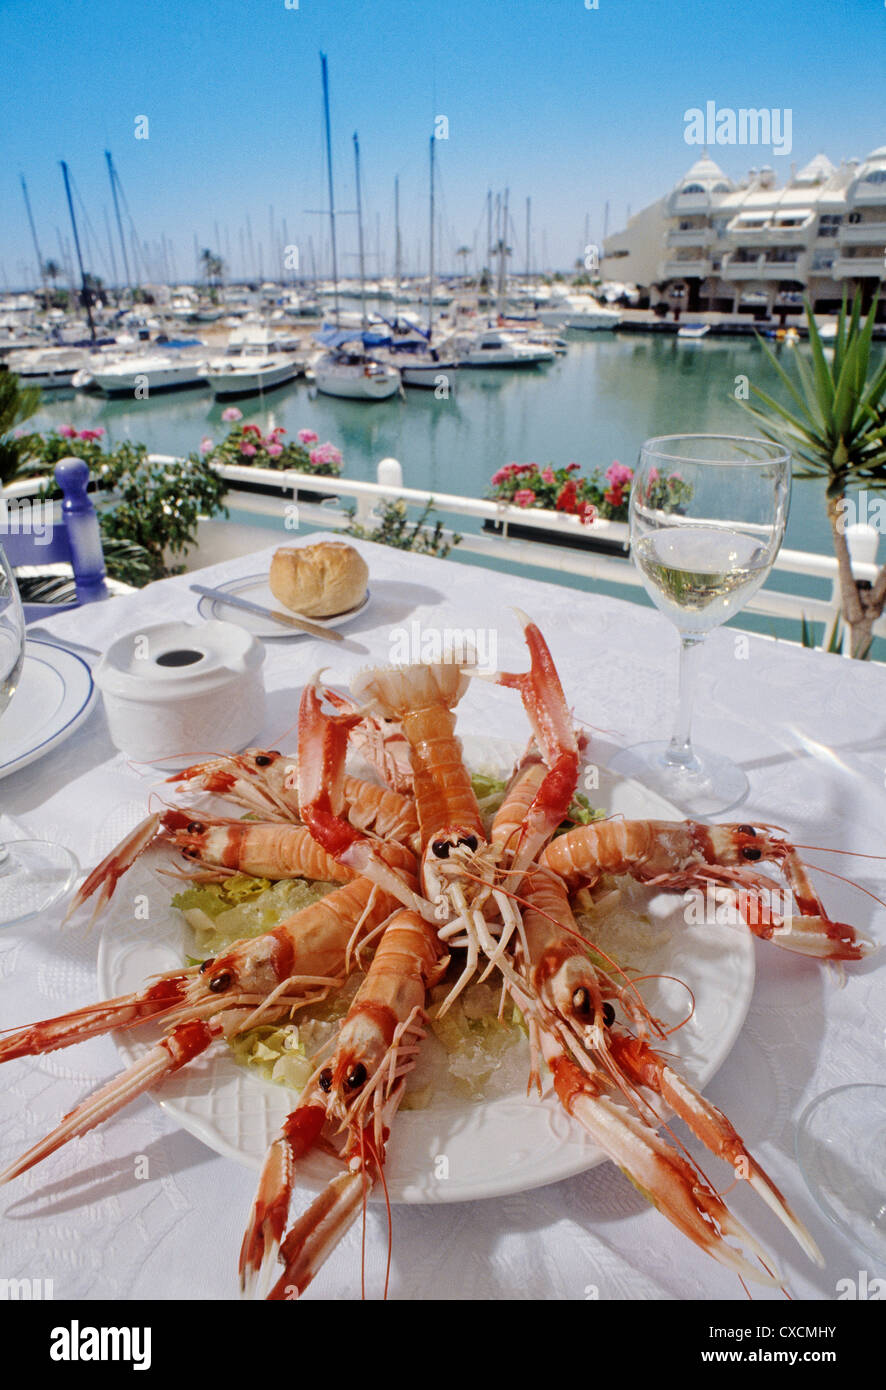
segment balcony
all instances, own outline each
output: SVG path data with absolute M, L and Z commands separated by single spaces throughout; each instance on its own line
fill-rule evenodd
M 839 245 L 881 245 L 886 247 L 886 221 L 869 221 L 855 224 L 844 224 L 840 229 Z
M 750 242 L 760 246 L 781 246 L 794 242 L 806 240 L 815 218 L 811 212 L 799 221 L 791 225 L 780 222 L 765 222 L 743 221 L 739 218 L 734 219 L 726 226 L 725 235 L 727 242 L 734 246 L 746 245 Z
M 840 256 L 834 262 L 832 273 L 835 278 L 867 278 L 871 277 L 886 281 L 886 258 L 882 251 L 877 255 L 848 257 Z
M 667 233 L 666 246 L 677 248 L 684 247 L 705 247 L 714 236 L 712 229 L 708 227 L 701 227 L 687 230 L 673 229 Z
M 668 208 L 671 216 L 678 216 L 696 213 L 708 213 L 711 207 L 711 201 L 709 193 L 701 193 L 673 194 L 669 201 Z
M 707 259 L 700 259 L 668 260 L 660 264 L 660 278 L 668 279 L 675 278 L 706 278 L 711 272 L 711 262 Z
M 723 277 L 728 280 L 804 280 L 808 271 L 809 255 L 804 251 L 799 251 L 789 259 L 767 259 L 767 252 L 755 257 L 751 256 L 738 258 L 731 254 L 724 257 L 722 272 Z

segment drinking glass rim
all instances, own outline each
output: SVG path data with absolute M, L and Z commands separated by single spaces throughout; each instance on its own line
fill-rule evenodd
M 643 442 L 640 449 L 640 455 L 668 461 L 673 464 L 689 465 L 698 464 L 707 466 L 733 468 L 754 466 L 759 467 L 781 462 L 791 464 L 792 455 L 787 448 L 764 439 L 747 436 L 707 433 L 675 434 L 653 437 Z M 769 458 L 724 459 L 695 457 L 683 454 L 663 452 L 654 446 L 667 445 L 673 441 L 705 440 L 752 445 L 756 447 L 773 451 Z

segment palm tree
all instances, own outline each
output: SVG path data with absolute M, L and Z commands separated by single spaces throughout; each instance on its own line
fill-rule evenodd
M 456 257 L 461 259 L 462 263 L 462 267 L 461 274 L 464 279 L 466 275 L 467 259 L 471 254 L 473 248 L 462 245 L 456 251 Z
M 886 362 L 871 370 L 870 348 L 877 307 L 875 297 L 865 322 L 861 323 L 861 294 L 857 292 L 848 318 L 845 295 L 838 320 L 832 360 L 828 361 L 809 301 L 805 304 L 812 358 L 812 371 L 799 351 L 793 354 L 798 383 L 786 372 L 766 343 L 758 339 L 796 408 L 785 407 L 755 385 L 751 389 L 763 408 L 744 401 L 738 402 L 753 416 L 764 437 L 789 449 L 803 464 L 793 474 L 801 478 L 823 478 L 826 482 L 827 509 L 837 561 L 843 622 L 849 630 L 849 653 L 862 658 L 870 649 L 873 625 L 886 608 L 886 563 L 880 568 L 873 582 L 855 578 L 846 532 L 847 517 L 855 512 L 848 494 L 852 488 L 886 492 Z
M 223 274 L 224 264 L 220 256 L 212 252 L 209 248 L 205 248 L 201 253 L 200 258 L 208 288 L 217 288 Z

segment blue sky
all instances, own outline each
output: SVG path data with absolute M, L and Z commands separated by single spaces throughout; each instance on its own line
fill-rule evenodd
M 835 162 L 886 143 L 886 6 L 882 0 L 599 0 L 595 11 L 582 0 L 300 0 L 297 10 L 276 0 L 2 0 L 0 22 L 6 77 L 0 172 L 0 284 L 17 285 L 35 266 L 18 175 L 27 177 L 43 255 L 58 258 L 57 228 L 71 241 L 58 159 L 67 159 L 94 230 L 89 268 L 109 279 L 104 214 L 112 212 L 102 150 L 112 150 L 138 233 L 156 259 L 162 234 L 170 240 L 179 279 L 194 275 L 193 239 L 226 252 L 239 272 L 249 214 L 255 264 L 261 242 L 264 274 L 271 270 L 270 205 L 277 244 L 283 221 L 306 266 L 310 236 L 322 271 L 327 224 L 306 210 L 326 207 L 319 50 L 329 58 L 337 204 L 354 207 L 352 134 L 359 131 L 369 252 L 382 245 L 381 273 L 391 273 L 394 175 L 399 173 L 405 259 L 414 266 L 427 255 L 427 147 L 435 116 L 447 116 L 450 136 L 437 147 L 444 266 L 458 244 L 485 246 L 485 192 L 509 189 L 515 266 L 525 265 L 525 200 L 533 198 L 533 264 L 569 266 L 580 255 L 587 216 L 592 241 L 602 236 L 605 203 L 610 201 L 610 230 L 670 188 L 699 152 L 684 142 L 683 112 L 695 106 L 791 108 L 794 150 L 779 160 L 770 151 L 727 148 L 713 151 L 728 173 L 739 176 L 750 164 L 773 163 L 780 178 L 821 149 Z M 355 270 L 356 228 L 351 217 L 340 228 L 343 270 Z M 134 138 L 137 116 L 148 116 L 149 139 Z

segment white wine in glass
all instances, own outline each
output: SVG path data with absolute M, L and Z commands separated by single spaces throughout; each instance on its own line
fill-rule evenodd
M 36 916 L 57 902 L 71 888 L 79 868 L 76 858 L 66 848 L 45 841 L 22 839 L 5 843 L 0 839 L 0 927 L 9 926 Z M 3 713 L 16 693 L 24 665 L 26 637 L 24 616 L 14 576 L 4 551 L 0 545 L 0 754 L 3 749 Z
M 732 436 L 692 435 L 654 438 L 644 443 L 632 485 L 630 510 L 632 555 L 651 599 L 679 630 L 681 645 L 678 715 L 671 741 L 645 744 L 622 752 L 611 761 L 614 770 L 643 782 L 695 816 L 714 815 L 738 804 L 749 790 L 746 774 L 720 752 L 692 746 L 690 731 L 697 655 L 708 632 L 738 614 L 762 585 L 771 569 L 783 539 L 790 498 L 790 455 L 782 448 L 762 440 Z

